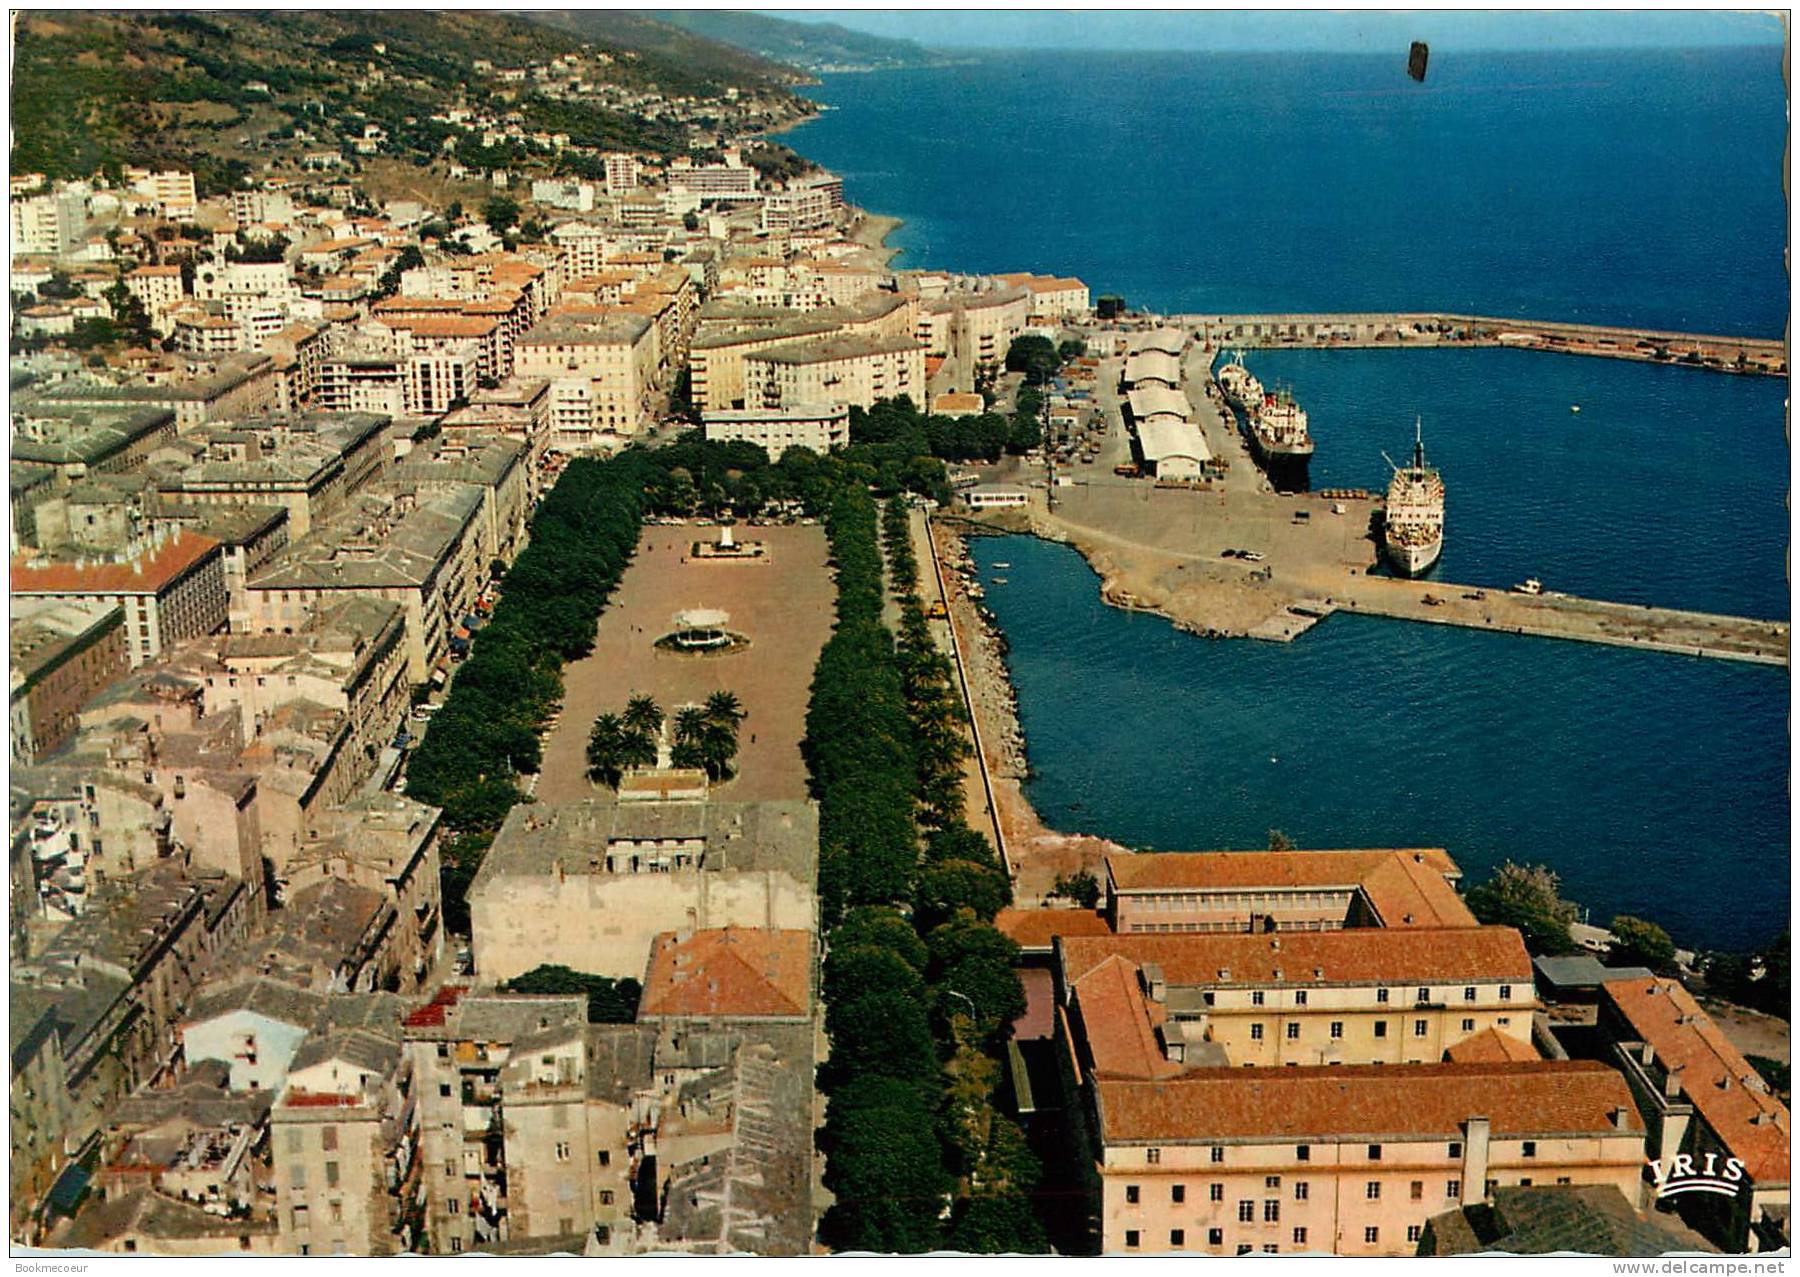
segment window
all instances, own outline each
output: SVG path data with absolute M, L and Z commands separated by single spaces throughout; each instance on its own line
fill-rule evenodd
M 1240 1243 L 1237 1247 L 1236 1254 L 1240 1256 L 1251 1253 L 1253 1249 L 1252 1245 L 1248 1243 Z
M 1485 1181 L 1485 1195 L 1491 1198 L 1498 1186 L 1498 1180 L 1494 1179 L 1489 1179 Z
M 1535 1141 L 1528 1140 L 1522 1142 L 1522 1156 L 1528 1158 L 1533 1158 L 1536 1156 L 1537 1148 Z
M 1366 1200 L 1380 1200 L 1381 1196 L 1381 1181 L 1367 1181 L 1365 1194 Z
M 1388 1024 L 1384 1021 L 1376 1021 L 1373 1026 L 1373 1036 L 1378 1039 L 1384 1039 L 1387 1035 Z
M 1473 1032 L 1476 1026 L 1476 1021 L 1472 1018 L 1464 1018 L 1461 1022 L 1462 1032 Z
M 1252 991 L 1252 1005 L 1259 1007 L 1265 1005 L 1265 995 L 1263 991 Z
M 566 1162 L 570 1160 L 571 1147 L 568 1141 L 557 1141 L 554 1147 L 555 1159 L 559 1162 Z
M 1305 1181 L 1298 1181 L 1293 1185 L 1294 1193 L 1294 1199 L 1297 1201 L 1304 1201 L 1309 1199 L 1309 1182 Z
M 454 1216 L 460 1214 L 460 1200 L 455 1197 L 450 1197 L 447 1202 L 447 1210 L 450 1215 Z
M 1140 1234 L 1138 1230 L 1127 1230 L 1125 1233 L 1125 1245 L 1129 1248 L 1137 1248 L 1139 1245 L 1139 1240 Z
M 1414 1201 L 1419 1201 L 1423 1199 L 1424 1186 L 1423 1181 L 1413 1180 L 1410 1184 L 1410 1199 Z
M 601 1205 L 606 1206 L 612 1205 L 614 1201 L 614 1194 L 613 1190 L 601 1190 L 599 1195 Z
M 1296 1227 L 1292 1230 L 1292 1240 L 1294 1245 L 1299 1246 L 1305 1246 L 1307 1243 L 1307 1230 L 1304 1226 Z
M 1423 1037 L 1427 1036 L 1428 1030 L 1428 1021 L 1423 1019 L 1415 1020 L 1414 1027 L 1414 1037 Z
M 1279 1189 L 1281 1186 L 1281 1178 L 1277 1175 L 1270 1175 L 1265 1177 L 1265 1189 Z
M 1249 1223 L 1254 1221 L 1254 1212 L 1255 1202 L 1245 1200 L 1238 1203 L 1238 1216 L 1239 1222 Z
M 1460 1181 L 1455 1179 L 1446 1181 L 1445 1194 L 1446 1199 L 1457 1200 L 1461 1198 L 1461 1188 Z
M 437 1058 L 442 1059 L 449 1059 L 449 1045 L 446 1043 L 440 1043 L 437 1047 Z
M 1417 988 L 1416 1001 L 1421 1004 L 1427 1003 L 1431 1000 L 1430 995 L 1430 989 L 1426 986 Z
M 1462 1155 L 1463 1146 L 1461 1142 L 1453 1141 L 1448 1144 L 1448 1157 L 1452 1159 L 1459 1159 Z
M 1155 1165 L 1160 1163 L 1161 1149 L 1153 1147 L 1146 1149 L 1146 1160 L 1148 1164 Z
M 1299 990 L 1295 992 L 1295 1006 L 1299 1007 L 1303 1007 L 1307 1005 L 1307 992 L 1304 990 Z
M 340 1164 L 336 1161 L 326 1161 L 325 1166 L 325 1176 L 327 1185 L 334 1187 L 339 1184 L 340 1174 Z
M 447 1160 L 444 1165 L 444 1173 L 447 1178 L 454 1177 L 456 1173 L 455 1164 L 452 1160 Z
M 1209 1200 L 1213 1202 L 1222 1202 L 1224 1199 L 1224 1186 L 1220 1183 L 1214 1183 L 1209 1186 Z
M 1176 1248 L 1184 1247 L 1185 1241 L 1185 1233 L 1183 1229 L 1172 1229 L 1169 1234 L 1169 1242 L 1171 1247 Z
M 1295 1151 L 1295 1156 L 1297 1161 L 1305 1162 L 1310 1160 L 1310 1145 L 1297 1145 Z
M 604 1245 L 610 1243 L 610 1227 L 606 1225 L 597 1225 L 595 1231 L 598 1243 Z
M 1185 1201 L 1185 1185 L 1178 1184 L 1171 1186 L 1171 1201 L 1177 1203 L 1181 1203 Z
M 1329 1029 L 1329 1035 L 1331 1039 L 1336 1040 L 1342 1039 L 1344 1035 L 1344 1022 L 1340 1021 L 1331 1021 Z
M 333 1200 L 329 1202 L 329 1213 L 331 1222 L 338 1224 L 343 1223 L 343 1205 L 341 1200 Z
M 452 1253 L 461 1253 L 463 1246 L 462 1238 L 458 1236 L 452 1236 L 450 1239 L 450 1249 Z
M 1369 1226 L 1364 1229 L 1364 1239 L 1366 1244 L 1377 1244 L 1379 1240 L 1379 1228 L 1374 1226 Z
M 1278 1245 L 1271 1243 L 1267 1243 L 1262 1248 L 1263 1253 L 1268 1254 L 1275 1254 L 1279 1253 Z
M 1219 1228 L 1211 1228 L 1208 1232 L 1208 1246 L 1219 1246 L 1223 1245 L 1223 1230 Z
M 439 1092 L 440 1098 L 448 1098 L 451 1094 L 452 1087 L 447 1083 L 440 1083 L 439 1088 Z
M 1519 1186 L 1523 1187 L 1527 1187 L 1531 1186 L 1533 1182 L 1530 1177 L 1522 1177 L 1519 1182 Z
M 1127 1185 L 1125 1192 L 1125 1199 L 1128 1204 L 1137 1204 L 1140 1200 L 1140 1189 L 1138 1185 Z
M 286 1133 L 286 1145 L 288 1153 L 296 1153 L 301 1151 L 303 1135 L 303 1131 L 297 1127 L 290 1127 Z
M 1263 1030 L 1264 1026 L 1260 1023 L 1252 1023 L 1250 1026 L 1250 1037 L 1252 1041 L 1261 1041 L 1263 1038 Z
M 1416 1243 L 1421 1240 L 1422 1232 L 1422 1226 L 1416 1225 L 1409 1225 L 1407 1229 L 1407 1241 L 1410 1243 Z
M 305 1164 L 294 1164 L 291 1169 L 290 1177 L 291 1187 L 295 1190 L 303 1190 L 305 1186 Z
M 1382 1158 L 1382 1145 L 1378 1144 L 1371 1144 L 1367 1146 L 1367 1156 L 1369 1161 L 1380 1161 Z
M 1501 985 L 1499 991 L 1499 996 L 1501 1000 L 1511 1000 L 1512 994 L 1512 985 Z
M 1385 988 L 1381 988 L 1376 991 L 1376 1000 L 1378 1004 L 1385 1004 L 1389 1002 L 1389 990 Z
M 1210 1149 L 1210 1161 L 1215 1164 L 1224 1162 L 1224 1154 L 1225 1150 L 1221 1147 L 1214 1147 Z
M 1572 1182 L 1570 1176 L 1559 1176 L 1556 1180 L 1556 1184 L 1561 1185 L 1568 1185 Z
M 1289 1041 L 1299 1040 L 1301 1027 L 1298 1022 L 1289 1022 L 1286 1026 L 1286 1036 Z
M 1474 986 L 1465 986 L 1463 992 L 1463 1000 L 1467 1002 L 1472 1002 L 1476 1000 L 1476 990 Z
M 1279 1223 L 1281 1203 L 1277 1198 L 1263 1201 L 1263 1223 Z
M 338 1128 L 334 1125 L 326 1125 L 321 1128 L 321 1146 L 324 1151 L 335 1151 L 338 1147 Z

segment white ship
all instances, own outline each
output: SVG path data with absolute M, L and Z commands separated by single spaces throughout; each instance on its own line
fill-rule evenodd
M 1221 390 L 1229 403 L 1252 419 L 1261 411 L 1265 396 L 1264 390 L 1260 382 L 1244 365 L 1241 351 L 1231 355 L 1217 375 L 1217 380 Z
M 1262 410 L 1251 418 L 1251 434 L 1254 445 L 1266 461 L 1304 461 L 1313 454 L 1314 444 L 1309 434 L 1307 413 L 1297 404 L 1290 391 L 1283 389 L 1271 394 L 1265 394 Z
M 1427 465 L 1422 442 L 1422 425 L 1416 422 L 1415 449 L 1411 466 L 1401 468 L 1388 459 L 1394 473 L 1388 489 L 1384 523 L 1383 549 L 1392 567 L 1401 575 L 1415 577 L 1424 574 L 1436 563 L 1441 553 L 1444 532 L 1445 486 L 1437 470 Z

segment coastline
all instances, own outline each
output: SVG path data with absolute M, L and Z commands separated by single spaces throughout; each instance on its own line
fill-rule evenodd
M 857 206 L 857 222 L 849 238 L 872 252 L 883 269 L 891 268 L 893 262 L 904 250 L 888 243 L 889 238 L 904 224 L 904 219 L 889 215 L 875 213 Z

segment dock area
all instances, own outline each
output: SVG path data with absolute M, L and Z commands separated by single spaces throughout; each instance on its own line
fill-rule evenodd
M 1438 312 L 1391 313 L 1184 315 L 1169 316 L 1164 321 L 1190 330 L 1209 348 L 1375 348 L 1406 349 L 1501 347 L 1622 359 L 1751 375 L 1787 376 L 1789 366 L 1785 339 L 1698 334 L 1564 322 Z

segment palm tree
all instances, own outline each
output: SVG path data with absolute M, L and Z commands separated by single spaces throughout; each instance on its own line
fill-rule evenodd
M 705 715 L 714 721 L 741 720 L 746 716 L 737 697 L 730 691 L 721 689 L 710 695 L 705 703 Z
M 656 764 L 658 753 L 657 741 L 654 737 L 639 731 L 634 731 L 627 728 L 622 736 L 622 759 L 626 767 L 652 767 Z
M 623 716 L 623 722 L 626 728 L 654 739 L 660 734 L 664 720 L 664 713 L 651 695 L 638 693 L 630 698 Z
M 626 763 L 625 733 L 619 716 L 608 713 L 597 717 L 591 731 L 587 749 L 589 779 L 598 780 L 616 787 Z
M 677 712 L 674 724 L 675 739 L 677 744 L 690 744 L 696 742 L 709 723 L 709 719 L 705 710 L 697 706 L 687 706 Z
M 731 763 L 737 752 L 737 724 L 733 721 L 727 724 L 714 722 L 706 725 L 699 740 L 701 751 L 709 776 L 715 780 L 723 780 L 731 774 Z

